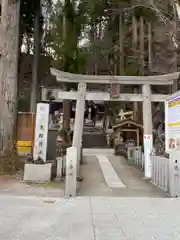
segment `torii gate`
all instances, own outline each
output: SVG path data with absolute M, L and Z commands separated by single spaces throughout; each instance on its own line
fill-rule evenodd
M 51 74 L 55 76 L 58 82 L 66 83 L 71 82 L 78 83 L 78 92 L 65 91 L 61 91 L 57 89 L 48 89 L 42 88 L 42 100 L 47 102 L 46 95 L 47 91 L 51 90 L 56 102 L 57 101 L 66 99 L 71 100 L 77 100 L 76 109 L 76 114 L 75 118 L 74 131 L 73 142 L 72 146 L 77 148 L 77 153 L 78 157 L 77 162 L 77 168 L 79 172 L 80 153 L 82 137 L 83 129 L 84 114 L 85 100 L 102 101 L 118 101 L 143 102 L 143 116 L 144 138 L 144 144 L 145 166 L 145 178 L 151 178 L 151 167 L 150 154 L 152 151 L 153 146 L 152 125 L 152 117 L 151 102 L 164 102 L 168 95 L 158 94 L 151 94 L 151 85 L 172 85 L 174 80 L 176 80 L 179 76 L 179 71 L 171 74 L 152 76 L 105 76 L 74 74 L 57 70 L 55 69 L 51 69 Z M 87 92 L 86 89 L 88 83 L 92 84 L 114 84 L 118 85 L 122 84 L 131 85 L 142 85 L 142 94 L 130 94 L 120 93 L 114 100 L 109 92 Z M 72 196 L 76 194 L 76 189 L 70 194 Z

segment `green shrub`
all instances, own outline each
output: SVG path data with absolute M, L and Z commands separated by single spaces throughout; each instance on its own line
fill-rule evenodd
M 14 152 L 12 153 L 11 153 L 4 157 L 0 157 L 0 174 L 14 174 L 18 172 L 24 168 L 25 158 L 20 157 Z

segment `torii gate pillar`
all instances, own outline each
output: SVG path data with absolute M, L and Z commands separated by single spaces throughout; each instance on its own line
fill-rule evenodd
M 79 170 L 81 154 L 81 150 L 82 138 L 84 122 L 84 111 L 85 107 L 86 89 L 86 84 L 84 83 L 79 83 L 78 86 L 78 91 L 79 95 L 76 104 L 76 108 L 75 119 L 74 128 L 73 141 L 72 146 L 77 148 L 77 176 L 79 176 Z
M 152 116 L 151 97 L 151 90 L 150 85 L 146 84 L 142 86 L 143 100 L 143 117 L 144 135 L 144 147 L 145 165 L 145 177 L 147 178 L 151 178 L 151 168 L 152 168 L 150 156 L 151 153 L 153 148 L 153 141 L 152 122 Z

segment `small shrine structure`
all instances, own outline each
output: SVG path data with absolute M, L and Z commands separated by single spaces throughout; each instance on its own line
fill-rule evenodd
M 120 145 L 121 143 L 125 143 L 130 139 L 134 140 L 136 146 L 140 146 L 140 144 L 143 144 L 143 125 L 134 121 L 134 120 L 129 119 L 125 119 L 123 120 L 122 120 L 118 123 L 113 126 L 113 134 L 115 141 L 114 140 L 115 145 Z

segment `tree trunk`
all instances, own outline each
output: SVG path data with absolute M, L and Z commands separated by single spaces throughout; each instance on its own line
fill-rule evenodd
M 139 28 L 139 37 L 140 53 L 140 64 L 139 73 L 142 77 L 144 74 L 144 65 L 145 67 L 144 58 L 144 50 L 145 52 L 144 47 L 144 19 L 141 15 L 140 17 Z M 137 104 L 139 105 L 138 110 L 139 108 L 138 119 L 140 122 L 142 118 L 142 113 L 141 108 L 142 110 L 142 105 L 141 103 Z
M 139 36 L 140 38 L 140 72 L 141 76 L 144 75 L 144 19 L 141 15 L 140 18 L 140 34 L 139 32 L 140 36 Z
M 174 5 L 173 8 L 173 34 L 176 41 L 177 41 L 177 23 L 176 25 L 177 18 L 176 9 Z M 177 52 L 175 49 L 173 59 L 173 67 L 175 73 L 177 70 Z M 177 79 L 173 81 L 172 89 L 172 93 L 176 92 L 177 90 L 178 92 L 178 83 L 179 79 Z
M 148 21 L 148 67 L 149 73 L 152 69 L 152 26 L 150 21 Z
M 138 37 L 138 33 L 137 35 L 138 31 L 137 20 L 134 14 L 133 13 L 132 20 L 132 45 L 134 61 L 135 63 L 137 60 L 137 47 Z M 140 104 L 138 102 L 134 102 L 133 105 L 133 115 L 134 121 L 138 121 L 139 119 L 139 114 Z M 133 89 L 134 93 L 139 93 L 139 87 L 137 86 L 134 88 Z
M 68 100 L 63 100 L 63 128 L 67 131 L 69 130 L 70 126 L 69 127 L 70 123 L 70 105 Z M 64 83 L 63 90 L 65 91 L 69 90 L 68 89 Z
M 137 31 L 138 32 L 137 20 L 134 14 L 133 13 L 132 20 L 132 33 L 133 47 L 133 54 L 136 62 L 137 50 L 138 35 Z
M 37 94 L 38 86 L 39 72 L 40 54 L 41 36 L 40 31 L 40 27 L 41 9 L 41 5 L 39 0 L 38 2 L 36 12 L 35 20 L 34 25 L 34 57 L 32 75 L 32 86 L 31 93 L 30 110 L 33 114 L 34 113 L 36 112 Z
M 119 48 L 120 52 L 119 50 L 120 54 L 120 64 L 119 69 L 120 75 L 124 75 L 124 35 L 123 31 L 124 33 L 123 28 L 123 12 L 120 12 L 119 17 L 119 46 L 120 44 Z
M 118 33 L 119 37 L 119 75 L 124 75 L 124 34 L 123 17 L 123 12 L 120 12 L 119 15 L 119 25 L 118 23 L 119 30 L 118 28 L 119 35 Z M 117 95 L 121 92 L 123 92 L 123 86 L 121 85 L 117 85 L 116 88 L 117 88 L 116 91 Z M 120 3 L 119 5 L 119 9 L 121 9 Z M 117 69 L 115 74 L 118 75 L 117 71 Z M 118 62 L 117 59 L 116 62 Z M 118 69 L 118 67 L 115 68 Z M 118 56 L 117 57 L 118 59 Z
M 68 131 L 70 127 L 69 128 L 70 122 L 70 118 L 69 105 L 69 101 L 67 100 L 63 100 L 63 128 L 67 131 Z M 66 41 L 66 39 L 69 25 L 67 21 L 66 17 L 64 14 L 63 21 L 63 37 L 65 43 Z M 66 91 L 67 91 L 67 87 L 64 83 L 63 90 Z M 65 65 L 63 66 L 66 66 L 66 62 L 67 60 L 65 55 L 64 57 L 64 61 Z M 69 69 L 65 69 L 66 72 Z
M 95 50 L 93 50 L 93 52 L 94 60 L 93 58 L 94 64 L 94 71 L 93 69 L 94 75 L 98 75 L 98 67 L 97 58 L 97 54 Z M 97 28 L 95 23 L 93 26 L 93 43 L 95 43 L 97 39 Z
M 1 0 L 1 31 L 0 54 L 1 54 L 0 59 L 0 120 L 0 153 L 2 157 L 8 154 L 13 150 L 14 144 L 14 128 L 16 116 L 17 98 L 17 84 L 18 64 L 19 42 L 19 28 L 20 6 L 20 1 L 13 1 Z

